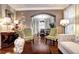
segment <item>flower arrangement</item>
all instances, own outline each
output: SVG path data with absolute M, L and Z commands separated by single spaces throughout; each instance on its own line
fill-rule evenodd
M 16 31 L 21 31 L 25 28 L 25 24 L 24 26 L 23 24 L 18 21 L 20 20 L 16 20 L 15 19 L 14 24 L 13 30 Z

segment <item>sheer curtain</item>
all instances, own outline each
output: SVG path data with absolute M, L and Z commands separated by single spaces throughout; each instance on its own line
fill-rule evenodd
M 38 32 L 38 19 L 34 18 L 32 18 L 32 23 L 31 27 L 32 31 L 32 35 L 39 33 Z

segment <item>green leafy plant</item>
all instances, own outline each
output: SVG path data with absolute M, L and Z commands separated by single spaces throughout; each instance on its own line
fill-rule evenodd
M 49 24 L 51 28 L 54 28 L 56 26 L 52 23 Z

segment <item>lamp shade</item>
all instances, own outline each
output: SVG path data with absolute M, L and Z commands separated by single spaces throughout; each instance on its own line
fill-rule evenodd
M 0 25 L 3 19 L 1 17 L 0 20 Z
M 19 24 L 19 20 L 14 20 L 14 24 Z
M 3 18 L 2 24 L 6 25 L 10 25 L 12 22 L 11 18 L 7 17 Z
M 2 18 L 0 24 L 2 28 L 1 31 L 11 31 L 11 26 L 12 22 L 11 18 L 7 17 L 3 17 L 5 18 Z
M 65 19 L 63 19 L 60 21 L 60 25 L 65 26 L 67 26 L 69 24 L 69 20 Z

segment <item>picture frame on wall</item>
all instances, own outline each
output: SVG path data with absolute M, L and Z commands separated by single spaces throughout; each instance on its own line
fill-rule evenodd
M 14 15 L 10 10 L 6 9 L 5 10 L 5 17 L 8 17 L 12 19 L 10 20 L 14 20 Z

